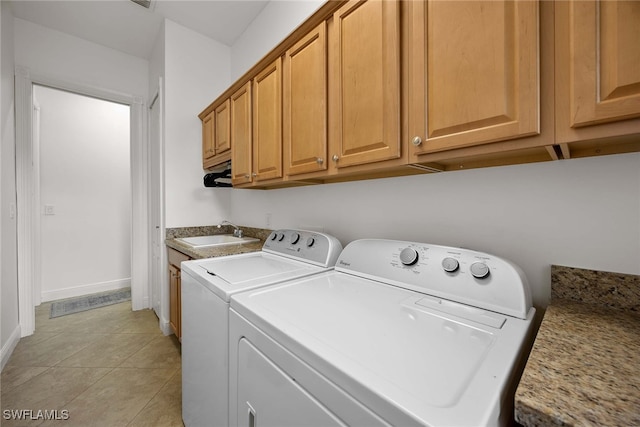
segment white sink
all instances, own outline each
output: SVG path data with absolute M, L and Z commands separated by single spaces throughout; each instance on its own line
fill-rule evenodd
M 178 241 L 194 248 L 211 247 L 243 244 L 260 241 L 259 239 L 250 237 L 241 237 L 243 238 L 236 237 L 230 234 L 226 234 L 224 235 L 218 235 L 202 236 L 183 238 L 177 238 L 176 241 Z

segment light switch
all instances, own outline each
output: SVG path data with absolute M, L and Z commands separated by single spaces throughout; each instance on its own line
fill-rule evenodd
M 44 205 L 44 215 L 55 215 L 55 209 L 54 205 Z

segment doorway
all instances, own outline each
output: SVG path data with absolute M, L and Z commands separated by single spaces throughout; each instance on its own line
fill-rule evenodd
M 127 105 L 130 109 L 130 160 L 131 182 L 131 236 L 130 243 L 131 292 L 132 310 L 139 310 L 149 308 L 148 267 L 149 263 L 148 240 L 148 179 L 146 111 L 142 97 L 78 83 L 61 80 L 55 77 L 31 74 L 28 68 L 16 66 L 15 79 L 16 149 L 17 219 L 17 225 L 19 321 L 22 337 L 32 335 L 35 329 L 36 279 L 40 274 L 35 252 L 38 220 L 40 212 L 35 196 L 38 179 L 34 166 L 35 154 L 33 112 L 33 85 L 39 85 Z
M 131 283 L 131 184 L 130 161 L 130 106 L 40 85 L 34 85 L 34 161 L 38 162 L 34 169 L 39 178 L 36 187 L 37 220 L 39 227 L 36 237 L 36 261 L 39 265 L 40 275 L 36 279 L 36 303 L 129 287 Z

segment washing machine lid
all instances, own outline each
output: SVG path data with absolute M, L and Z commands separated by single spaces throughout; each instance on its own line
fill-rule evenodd
M 486 425 L 500 408 L 500 401 L 531 322 L 534 310 L 524 320 L 436 298 L 420 293 L 337 271 L 332 271 L 279 285 L 234 296 L 231 301 L 232 308 L 292 352 L 393 424 L 409 418 L 426 425 Z
M 184 262 L 180 265 L 183 272 L 190 275 L 221 298 L 228 302 L 232 294 L 282 282 L 290 279 L 299 278 L 328 270 L 326 268 L 282 256 L 276 255 L 261 251 L 257 252 Z

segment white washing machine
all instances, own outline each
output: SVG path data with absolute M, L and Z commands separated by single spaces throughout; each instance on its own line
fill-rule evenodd
M 519 268 L 505 260 L 488 254 L 456 248 L 401 241 L 366 239 L 350 243 L 339 257 L 335 270 L 262 289 L 234 295 L 231 300 L 230 323 L 230 425 L 255 427 L 318 426 L 489 426 L 508 424 L 513 415 L 512 403 L 519 363 L 524 362 L 534 315 L 529 288 Z
M 186 427 L 217 426 L 225 427 L 229 426 L 228 411 L 228 326 L 229 300 L 233 294 L 327 271 L 333 267 L 342 249 L 340 242 L 335 238 L 326 234 L 299 230 L 279 230 L 272 233 L 263 245 L 262 251 L 258 252 L 191 261 L 181 263 L 182 285 L 182 416 Z

